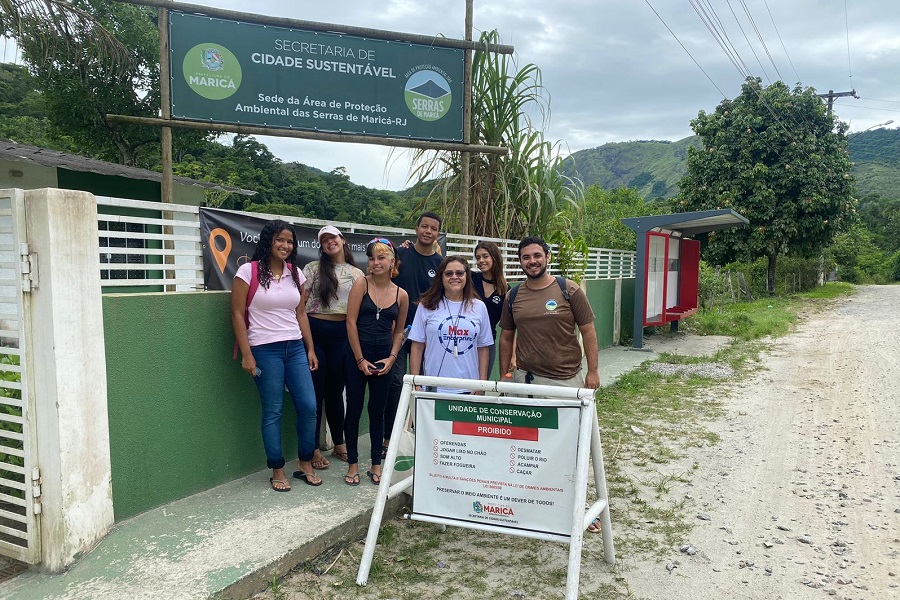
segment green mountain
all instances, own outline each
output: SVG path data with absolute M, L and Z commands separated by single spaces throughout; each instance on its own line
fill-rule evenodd
M 675 142 L 658 140 L 609 143 L 599 147 L 574 152 L 565 163 L 565 175 L 577 176 L 587 185 L 597 184 L 604 189 L 612 189 L 621 187 L 634 188 L 646 199 L 667 198 L 675 195 L 678 190 L 677 184 L 686 171 L 687 149 L 691 146 L 699 146 L 700 142 L 696 135 Z
M 621 187 L 635 188 L 646 200 L 671 197 L 678 193 L 678 182 L 686 171 L 687 147 L 700 145 L 697 135 L 677 141 L 642 141 L 609 143 L 599 147 L 575 152 L 565 162 L 565 175 L 580 177 L 586 186 L 595 184 L 604 189 L 613 189 Z M 879 129 L 849 135 L 849 147 L 858 197 L 863 197 L 874 194 L 887 198 L 900 198 L 900 129 Z

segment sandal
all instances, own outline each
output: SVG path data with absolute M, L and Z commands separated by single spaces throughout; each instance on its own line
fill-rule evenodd
M 381 481 L 381 475 L 380 473 L 376 473 L 370 470 L 367 473 L 367 474 L 371 481 L 374 485 L 379 485 Z
M 383 445 L 382 448 L 382 459 L 386 459 L 388 451 L 388 447 L 387 445 Z
M 317 470 L 323 470 L 327 469 L 330 465 L 329 461 L 324 457 L 320 457 L 319 459 L 315 459 L 311 461 L 313 468 Z
M 591 523 L 586 530 L 592 533 L 600 533 L 602 530 L 601 523 L 599 517 L 596 517 Z
M 270 484 L 273 490 L 277 492 L 287 492 L 291 491 L 290 482 L 285 479 L 278 479 L 270 478 Z M 282 487 L 276 487 L 280 485 Z
M 321 478 L 317 477 L 315 473 L 308 473 L 298 470 L 293 472 L 293 477 L 299 479 L 303 480 L 307 485 L 314 486 L 318 486 L 322 485 L 323 481 Z
M 346 451 L 342 452 L 333 451 L 330 456 L 333 456 L 344 462 L 348 462 L 348 454 Z
M 360 483 L 360 477 L 359 473 L 351 475 L 345 475 L 344 480 L 345 484 L 349 486 L 358 486 Z

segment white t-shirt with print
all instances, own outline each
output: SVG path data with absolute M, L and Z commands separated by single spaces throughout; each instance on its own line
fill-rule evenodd
M 487 309 L 481 300 L 475 299 L 467 306 L 461 302 L 454 302 L 443 297 L 437 308 L 431 311 L 420 305 L 413 321 L 409 339 L 425 343 L 424 361 L 423 370 L 425 375 L 479 380 L 478 348 L 490 346 L 494 343 Z M 439 387 L 436 391 L 450 393 L 459 393 L 467 390 Z

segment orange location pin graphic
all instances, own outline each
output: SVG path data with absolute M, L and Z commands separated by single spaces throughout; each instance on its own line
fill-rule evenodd
M 228 257 L 232 248 L 232 242 L 229 234 L 225 229 L 217 228 L 210 231 L 208 243 L 211 251 L 221 272 L 224 274 Z M 224 248 L 220 251 L 216 242 L 217 237 L 223 239 Z

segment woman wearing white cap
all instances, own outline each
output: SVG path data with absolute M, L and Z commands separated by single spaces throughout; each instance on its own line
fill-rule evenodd
M 313 372 L 317 409 L 317 423 L 314 456 L 312 462 L 315 469 L 326 469 L 330 463 L 320 452 L 320 433 L 323 408 L 335 446 L 332 455 L 347 462 L 347 449 L 344 437 L 344 407 L 343 394 L 346 380 L 348 343 L 346 321 L 348 297 L 354 282 L 365 275 L 355 264 L 352 253 L 340 231 L 335 226 L 327 225 L 318 230 L 319 260 L 308 263 L 303 270 L 306 280 L 303 291 L 308 297 L 306 307 L 319 366 L 318 370 Z

